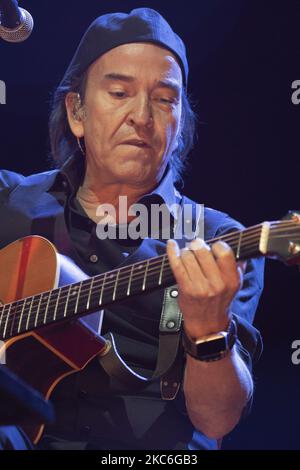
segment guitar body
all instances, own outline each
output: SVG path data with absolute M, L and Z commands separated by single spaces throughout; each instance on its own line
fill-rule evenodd
M 47 326 L 38 329 L 12 338 L 5 342 L 6 365 L 23 380 L 41 393 L 48 400 L 56 385 L 65 377 L 82 369 L 97 355 L 103 353 L 106 347 L 105 341 L 100 335 L 102 313 L 95 313 L 84 319 L 70 320 Z M 3 304 L 47 291 L 63 285 L 80 281 L 87 277 L 70 259 L 58 254 L 53 244 L 40 236 L 30 236 L 16 241 L 0 251 L 0 299 Z M 32 441 L 37 443 L 43 431 L 43 425 L 31 425 L 27 423 L 23 428 Z

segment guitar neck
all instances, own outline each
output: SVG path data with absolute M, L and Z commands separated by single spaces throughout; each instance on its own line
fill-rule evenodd
M 4 305 L 0 309 L 0 338 L 7 339 L 43 326 L 48 325 L 54 322 L 81 316 L 101 309 L 113 303 L 141 293 L 169 286 L 175 283 L 167 255 L 165 254 L 119 268 L 74 284 L 67 285 Z M 264 223 L 241 231 L 237 231 L 206 241 L 210 245 L 217 241 L 225 241 L 232 249 L 237 259 L 246 259 L 266 254 L 269 233 L 270 223 Z

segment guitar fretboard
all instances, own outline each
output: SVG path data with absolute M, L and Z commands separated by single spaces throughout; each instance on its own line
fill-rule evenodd
M 74 284 L 64 286 L 4 305 L 0 309 L 0 338 L 7 339 L 28 331 L 59 321 L 73 318 L 97 311 L 108 305 L 125 299 L 138 294 L 174 284 L 175 280 L 166 254 L 119 268 Z M 241 231 L 235 231 L 208 241 L 209 245 L 217 241 L 224 241 L 230 245 L 237 259 L 246 259 L 261 254 L 260 245 L 264 223 Z

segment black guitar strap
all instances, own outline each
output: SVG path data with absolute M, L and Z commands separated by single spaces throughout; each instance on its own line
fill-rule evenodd
M 130 387 L 138 388 L 142 388 L 157 379 L 161 378 L 161 391 L 163 399 L 174 399 L 179 389 L 180 383 L 178 375 L 173 366 L 175 362 L 180 367 L 179 355 L 180 343 L 180 331 L 182 316 L 176 300 L 178 293 L 177 286 L 165 289 L 159 329 L 159 343 L 157 363 L 155 370 L 149 379 L 139 374 L 128 366 L 118 353 L 114 339 L 113 334 L 109 332 L 104 337 L 107 341 L 107 347 L 103 354 L 99 356 L 99 362 L 109 376 L 112 376 Z

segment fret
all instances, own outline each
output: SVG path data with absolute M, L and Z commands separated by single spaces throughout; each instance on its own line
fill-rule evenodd
M 28 299 L 24 299 L 22 303 L 23 303 L 22 309 L 21 311 L 20 318 L 19 320 L 17 333 L 19 334 L 21 330 L 22 321 L 25 307 L 27 300 Z
M 100 295 L 99 302 L 99 306 L 103 305 L 102 304 L 103 295 L 105 282 L 106 281 L 107 271 L 104 275 L 104 277 L 102 283 Z
M 78 293 L 79 285 L 77 284 L 72 284 L 69 286 L 70 292 L 70 294 L 68 300 L 68 307 L 67 316 L 71 314 L 72 315 L 77 313 L 76 311 L 75 313 L 76 303 L 78 306 Z
M 132 293 L 137 293 L 141 291 L 142 289 L 143 282 L 144 278 L 143 271 L 144 270 L 146 265 L 145 261 L 142 262 L 134 264 L 133 276 L 131 285 L 131 289 Z
M 0 330 L 1 332 L 2 321 L 4 313 L 6 306 L 7 305 L 2 305 L 1 308 L 0 324 Z
M 40 308 L 43 296 L 44 293 L 43 292 L 40 296 L 40 298 L 38 304 L 36 313 L 34 322 L 34 326 L 36 329 L 38 320 Z
M 14 313 L 9 315 L 12 317 L 11 327 L 10 325 L 10 331 L 9 335 L 10 337 L 13 336 L 13 331 L 15 320 L 16 314 L 16 310 L 13 312 Z
M 64 310 L 63 317 L 66 318 L 67 314 L 67 310 L 70 294 L 72 288 L 71 284 L 68 289 L 67 299 L 66 300 Z
M 130 275 L 132 271 L 132 265 L 128 265 L 121 268 L 119 270 L 116 274 L 115 284 L 115 288 L 113 294 L 113 301 L 117 301 L 119 299 L 123 299 L 127 297 L 128 295 L 128 288 L 130 288 L 129 284 L 130 280 Z
M 96 277 L 92 277 L 90 284 L 89 292 L 88 296 L 87 305 L 86 303 L 86 308 L 88 311 L 90 307 L 90 303 L 92 292 L 93 286 L 95 278 Z
M 5 327 L 4 328 L 3 338 L 5 338 L 7 329 L 8 327 L 8 323 L 11 317 L 11 309 L 13 305 L 17 305 L 15 303 L 11 303 L 9 307 L 8 311 L 6 315 Z M 17 307 L 14 312 L 14 316 L 15 316 Z
M 77 314 L 78 310 L 78 307 L 80 295 L 81 290 L 83 281 L 82 280 L 79 284 L 79 287 L 77 287 L 77 292 L 76 296 L 77 295 L 75 307 L 74 313 Z
M 7 313 L 6 318 L 5 325 L 4 329 L 3 338 L 5 338 L 6 334 L 7 325 L 9 316 Z
M 103 291 L 103 302 L 106 303 L 111 303 L 113 300 L 114 286 L 115 288 L 116 282 L 116 276 L 115 272 L 108 272 L 105 279 L 105 283 Z
M 48 298 L 45 310 L 45 316 L 44 314 L 43 324 L 46 324 L 47 323 L 47 319 L 49 304 L 51 296 L 51 295 L 53 291 L 50 291 L 48 295 Z
M 239 233 L 238 244 L 236 252 L 236 259 L 239 260 L 240 256 L 240 252 L 242 240 L 243 233 L 241 230 Z
M 57 288 L 58 294 L 58 296 L 56 302 L 56 313 L 54 321 L 67 318 L 67 317 L 69 310 L 69 303 L 70 299 L 69 294 L 69 285 L 65 286 L 63 286 L 58 289 Z
M 13 304 L 11 303 L 12 304 L 8 304 L 8 310 L 6 316 L 5 327 L 3 333 L 3 339 L 5 338 L 7 325 L 8 319 L 10 314 L 11 308 Z M 1 317 L 1 321 L 2 323 L 2 318 L 5 308 L 4 306 L 3 311 Z
M 127 291 L 126 295 L 129 296 L 130 294 L 130 290 L 132 281 L 132 277 L 134 268 L 134 266 L 133 264 L 131 268 L 130 275 L 128 285 Z
M 119 277 L 120 271 L 120 269 L 119 269 L 116 277 L 115 282 L 113 293 L 112 299 L 114 302 L 116 295 L 116 291 Z
M 54 322 L 56 319 L 57 310 L 58 306 L 59 299 L 61 294 L 61 290 L 63 289 L 59 288 L 57 291 L 58 293 L 56 301 L 55 306 L 53 317 L 54 318 L 52 318 Z
M 158 284 L 160 286 L 162 282 L 162 278 L 164 267 L 165 262 L 166 258 L 166 255 L 164 255 L 162 260 L 160 272 Z
M 47 320 L 46 324 L 51 323 L 54 321 L 55 321 L 54 314 L 57 301 L 58 291 L 58 289 L 55 289 L 51 291 L 51 293 L 48 305 Z
M 30 303 L 29 311 L 27 316 L 26 327 L 25 325 L 25 330 L 28 331 L 29 324 L 30 318 L 32 307 L 35 297 L 32 297 L 32 299 Z
M 146 286 L 146 282 L 147 276 L 149 265 L 149 258 L 146 263 L 144 278 L 143 280 L 142 291 L 144 291 Z
M 260 253 L 265 254 L 267 253 L 268 244 L 269 240 L 270 228 L 270 224 L 269 222 L 265 222 L 261 224 L 261 232 L 259 238 L 259 249 Z

